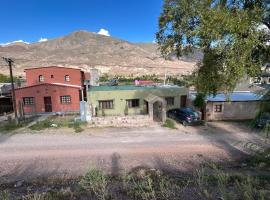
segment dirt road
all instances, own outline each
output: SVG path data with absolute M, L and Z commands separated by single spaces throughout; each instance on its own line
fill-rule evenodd
M 28 129 L 16 134 L 0 134 L 0 180 L 1 182 L 35 178 L 41 176 L 57 176 L 61 175 L 74 176 L 82 175 L 88 169 L 93 167 L 105 170 L 112 173 L 118 173 L 140 167 L 158 168 L 164 170 L 177 171 L 179 170 L 188 171 L 192 169 L 202 162 L 209 160 L 221 161 L 234 159 L 244 155 L 239 142 L 260 141 L 259 137 L 251 131 L 245 127 L 235 123 L 211 123 L 206 127 L 181 127 L 177 130 L 173 130 L 157 126 L 141 128 L 119 128 L 97 129 L 87 129 L 82 133 L 76 134 L 72 133 L 67 129 L 52 129 L 44 131 L 41 133 L 31 133 Z

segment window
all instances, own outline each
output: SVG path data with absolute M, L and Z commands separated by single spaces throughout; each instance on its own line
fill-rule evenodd
M 167 106 L 171 106 L 174 105 L 174 97 L 167 97 L 165 98 L 167 105 Z
M 43 75 L 39 75 L 39 82 L 44 82 L 44 76 Z
M 61 104 L 70 104 L 71 102 L 71 96 L 70 95 L 66 95 L 64 96 L 60 96 L 60 100 Z
M 106 100 L 104 101 L 99 101 L 99 109 L 113 109 L 113 100 Z
M 23 99 L 24 105 L 34 105 L 34 97 L 24 97 Z
M 65 81 L 70 81 L 70 76 L 69 75 L 65 75 Z
M 128 107 L 128 108 L 132 108 L 139 107 L 139 99 L 129 99 L 127 100 L 126 100 Z
M 54 78 L 54 75 L 51 75 L 51 78 Z
M 219 105 L 215 105 L 214 110 L 216 112 L 222 112 L 222 104 L 217 104 Z

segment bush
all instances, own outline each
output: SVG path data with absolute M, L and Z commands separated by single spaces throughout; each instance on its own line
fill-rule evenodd
M 50 120 L 46 119 L 47 120 L 39 121 L 33 125 L 29 127 L 31 130 L 36 130 L 38 131 L 46 129 L 51 127 L 52 122 Z
M 79 183 L 79 184 L 84 190 L 89 192 L 94 195 L 97 199 L 101 200 L 105 200 L 107 196 L 107 185 L 108 183 L 107 176 L 102 173 L 101 171 L 94 169 L 90 169 L 92 170 L 89 170 Z
M 175 122 L 173 120 L 169 119 L 167 119 L 164 124 L 163 127 L 166 127 L 172 129 L 177 129 L 175 126 Z

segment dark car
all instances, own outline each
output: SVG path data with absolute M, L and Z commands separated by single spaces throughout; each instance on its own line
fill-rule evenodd
M 257 119 L 256 122 L 256 126 L 260 128 L 264 128 L 269 122 L 270 124 L 270 113 L 265 113 L 261 114 Z
M 178 109 L 172 109 L 167 112 L 167 116 L 170 118 L 182 123 L 183 125 L 194 124 L 200 122 L 200 118 L 198 113 L 192 109 L 190 108 L 180 108 Z

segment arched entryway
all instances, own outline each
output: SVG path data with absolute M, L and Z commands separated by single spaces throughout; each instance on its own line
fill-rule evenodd
M 148 113 L 151 118 L 155 121 L 160 122 L 165 122 L 166 120 L 166 103 L 165 99 L 162 98 L 151 94 L 144 99 L 147 103 Z

